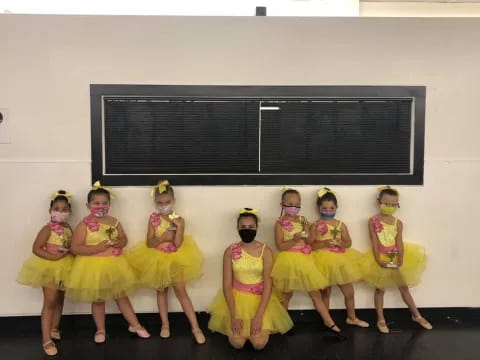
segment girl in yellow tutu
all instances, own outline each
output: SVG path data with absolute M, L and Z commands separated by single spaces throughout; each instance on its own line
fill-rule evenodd
M 338 204 L 337 199 L 333 191 L 326 187 L 318 190 L 317 207 L 321 218 L 311 225 L 310 230 L 309 237 L 312 244 L 313 256 L 317 267 L 327 280 L 329 286 L 321 290 L 322 298 L 325 305 L 328 309 L 331 291 L 331 286 L 336 285 L 339 287 L 345 299 L 345 304 L 347 311 L 346 324 L 362 327 L 369 327 L 368 323 L 357 318 L 355 312 L 354 289 L 352 283 L 358 281 L 362 278 L 360 263 L 363 255 L 358 251 L 351 248 L 352 242 L 346 225 L 340 221 L 335 219 L 335 216 Z
M 110 204 L 110 199 L 114 197 L 109 188 L 104 187 L 97 181 L 88 195 L 87 207 L 90 211 L 90 215 L 86 216 L 77 226 L 74 232 L 72 242 L 72 252 L 76 255 L 70 276 L 66 284 L 67 296 L 77 300 L 92 302 L 92 313 L 96 327 L 94 340 L 97 344 L 106 342 L 105 317 L 105 301 L 114 299 L 119 309 L 129 325 L 129 332 L 135 333 L 142 338 L 149 338 L 149 334 L 140 324 L 129 300 L 127 293 L 134 288 L 136 281 L 135 275 L 121 251 L 127 243 L 127 237 L 121 225 L 117 219 L 108 215 Z
M 139 284 L 157 290 L 157 303 L 162 323 L 160 337 L 165 338 L 170 337 L 167 297 L 168 288 L 172 287 L 191 325 L 194 338 L 199 345 L 205 343 L 205 338 L 199 326 L 193 306 L 185 288 L 185 284 L 202 276 L 203 257 L 198 247 L 191 236 L 184 235 L 185 223 L 184 219 L 173 212 L 175 200 L 173 187 L 166 180 L 161 182 L 151 190 L 157 209 L 150 217 L 148 227 L 147 240 L 136 245 L 129 255 L 129 261 L 138 274 Z
M 258 211 L 249 208 L 245 208 L 240 211 L 237 221 L 237 226 L 241 241 L 233 244 L 225 250 L 223 260 L 223 292 L 219 292 L 208 309 L 211 316 L 208 329 L 228 336 L 230 344 L 237 349 L 242 349 L 248 339 L 255 349 L 260 350 L 265 347 L 269 339 L 270 334 L 287 332 L 293 325 L 287 312 L 276 297 L 272 296 L 272 281 L 270 276 L 273 260 L 272 250 L 262 243 L 255 240 L 258 222 Z
M 380 332 L 385 333 L 389 332 L 383 312 L 383 302 L 385 287 L 397 287 L 401 294 L 402 298 L 408 307 L 412 315 L 412 320 L 428 330 L 432 329 L 432 325 L 422 316 L 417 308 L 408 287 L 420 283 L 421 274 L 425 268 L 426 258 L 423 246 L 410 243 L 404 243 L 402 236 L 403 225 L 401 221 L 392 216 L 399 207 L 399 194 L 397 190 L 387 186 L 381 186 L 379 190 L 377 201 L 381 213 L 370 218 L 368 224 L 372 250 L 366 254 L 363 264 L 364 281 L 375 289 L 374 301 L 378 319 L 377 326 Z
M 37 287 L 42 287 L 44 299 L 41 315 L 42 340 L 44 352 L 52 357 L 58 353 L 55 343 L 51 340 L 60 340 L 61 335 L 59 329 L 64 300 L 65 282 L 70 273 L 73 259 L 69 251 L 72 234 L 71 228 L 67 221 L 71 213 L 70 194 L 63 190 L 59 190 L 51 196 L 50 211 L 51 221 L 41 229 L 37 235 L 32 248 L 33 256 L 24 263 L 17 280 L 21 284 Z
M 272 275 L 274 288 L 282 293 L 282 303 L 288 311 L 288 306 L 294 291 L 306 291 L 310 296 L 316 309 L 321 316 L 326 327 L 333 332 L 338 334 L 341 330 L 334 322 L 330 315 L 328 310 L 323 301 L 320 290 L 327 288 L 329 284 L 325 276 L 317 269 L 312 254 L 312 250 L 308 234 L 308 230 L 309 226 L 307 220 L 302 216 L 298 216 L 301 206 L 301 199 L 300 194 L 297 190 L 286 187 L 282 188 L 282 200 L 280 204 L 282 208 L 281 216 L 276 223 L 275 228 L 275 241 L 279 252 L 276 258 L 272 271 Z

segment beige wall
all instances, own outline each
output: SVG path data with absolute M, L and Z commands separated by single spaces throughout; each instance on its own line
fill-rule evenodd
M 480 176 L 480 148 L 478 144 L 480 76 L 479 19 L 356 19 L 234 18 L 55 16 L 30 16 L 0 15 L 0 108 L 8 108 L 11 118 L 12 144 L 0 145 L 0 223 L 2 247 L 0 266 L 0 315 L 39 314 L 41 304 L 40 291 L 15 284 L 15 278 L 23 260 L 28 256 L 35 233 L 48 219 L 48 195 L 57 188 L 66 188 L 74 194 L 74 224 L 86 213 L 83 203 L 90 184 L 90 134 L 89 83 L 159 84 L 376 85 L 427 85 L 425 186 L 400 187 L 402 195 L 399 215 L 406 223 L 404 239 L 423 243 L 428 249 L 430 262 L 422 284 L 412 292 L 420 306 L 480 306 L 480 285 L 478 281 L 480 242 L 474 229 L 480 209 L 478 180 Z M 204 278 L 189 289 L 197 308 L 203 311 L 219 287 L 221 279 L 221 253 L 227 245 L 236 240 L 234 222 L 236 209 L 245 206 L 258 207 L 263 213 L 259 238 L 272 245 L 272 228 L 279 211 L 279 186 L 197 187 L 177 187 L 177 211 L 187 218 L 187 227 L 201 246 L 207 258 Z M 339 217 L 349 225 L 356 248 L 367 249 L 366 218 L 374 212 L 375 187 L 371 186 L 336 187 L 340 202 Z M 115 189 L 119 196 L 111 211 L 122 221 L 133 243 L 144 239 L 147 217 L 153 209 L 148 187 L 125 187 Z M 133 298 L 137 311 L 156 311 L 153 292 L 141 291 Z M 301 186 L 305 215 L 313 220 L 316 186 Z M 372 307 L 371 292 L 361 285 L 357 287 L 357 307 Z M 310 308 L 311 304 L 304 295 L 295 295 L 294 308 Z M 68 302 L 66 312 L 88 312 L 88 305 Z M 387 296 L 386 307 L 403 306 L 398 296 L 392 293 Z M 333 306 L 341 308 L 343 301 L 335 291 Z M 172 301 L 171 311 L 179 311 L 178 302 Z
M 367 17 L 480 17 L 480 3 L 464 2 L 451 3 L 439 1 L 389 1 L 375 2 L 377 1 L 360 1 L 360 16 Z

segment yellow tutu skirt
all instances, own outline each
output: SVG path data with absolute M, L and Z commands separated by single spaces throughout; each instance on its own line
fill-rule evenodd
M 424 248 L 420 245 L 409 243 L 404 243 L 404 249 L 403 264 L 397 269 L 393 269 L 383 268 L 378 265 L 371 250 L 366 254 L 364 256 L 362 264 L 363 278 L 366 284 L 376 288 L 383 289 L 388 287 L 411 286 L 417 285 L 421 279 L 421 275 L 426 266 L 426 257 Z M 381 253 L 381 260 L 388 262 L 389 260 L 387 256 Z
M 185 283 L 198 279 L 203 275 L 202 269 L 204 260 L 201 252 L 197 245 L 191 236 L 186 235 L 181 245 L 176 252 L 167 253 L 156 249 L 147 247 L 146 242 L 144 241 L 136 245 L 127 255 L 128 260 L 134 269 L 138 279 L 138 284 L 159 290 L 178 284 Z
M 125 297 L 136 285 L 136 278 L 133 270 L 128 263 L 124 255 L 118 256 L 76 256 L 73 265 L 72 270 L 66 284 L 66 295 L 71 298 L 77 300 L 91 302 L 103 301 Z
M 281 304 L 277 297 L 272 294 L 263 317 L 262 329 L 270 334 L 279 333 L 285 333 L 293 327 L 293 323 L 287 312 Z M 248 338 L 250 335 L 251 321 L 254 317 L 261 301 L 261 295 L 252 294 L 238 291 L 233 289 L 236 316 L 243 321 L 242 336 Z M 231 321 L 230 312 L 226 301 L 223 292 L 220 290 L 207 310 L 211 315 L 208 326 L 211 331 L 220 333 L 228 336 L 232 335 L 231 326 Z
M 273 280 L 273 285 L 275 289 L 281 292 L 289 292 L 297 290 L 306 291 L 310 291 L 322 289 L 329 286 L 327 279 L 322 274 L 315 265 L 313 255 L 286 251 L 282 251 L 277 254 L 271 275 Z
M 362 279 L 361 261 L 362 261 L 363 254 L 356 250 L 348 248 L 344 253 L 332 252 L 326 249 L 321 249 L 313 251 L 312 253 L 316 266 L 325 278 L 330 286 L 347 284 L 358 281 Z
M 73 256 L 69 255 L 63 257 L 57 260 L 48 260 L 34 255 L 25 262 L 18 276 L 17 280 L 20 284 L 38 287 L 45 287 L 54 289 L 65 290 L 65 283 L 72 269 Z

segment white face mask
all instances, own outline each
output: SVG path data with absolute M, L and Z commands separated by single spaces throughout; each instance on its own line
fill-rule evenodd
M 173 209 L 173 204 L 168 204 L 170 205 L 161 206 L 157 206 L 157 209 L 158 213 L 162 215 L 166 215 L 171 213 Z

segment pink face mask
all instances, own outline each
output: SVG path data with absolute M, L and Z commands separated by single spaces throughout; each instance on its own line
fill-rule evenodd
M 55 211 L 51 211 L 51 219 L 53 222 L 62 223 L 66 221 L 69 218 L 70 214 L 69 212 L 63 212 Z
M 91 208 L 90 206 L 91 215 L 95 216 L 96 217 L 101 217 L 107 215 L 109 211 L 109 206 L 92 206 Z
M 283 209 L 286 214 L 290 216 L 296 216 L 299 212 L 301 208 L 296 206 L 283 206 Z

